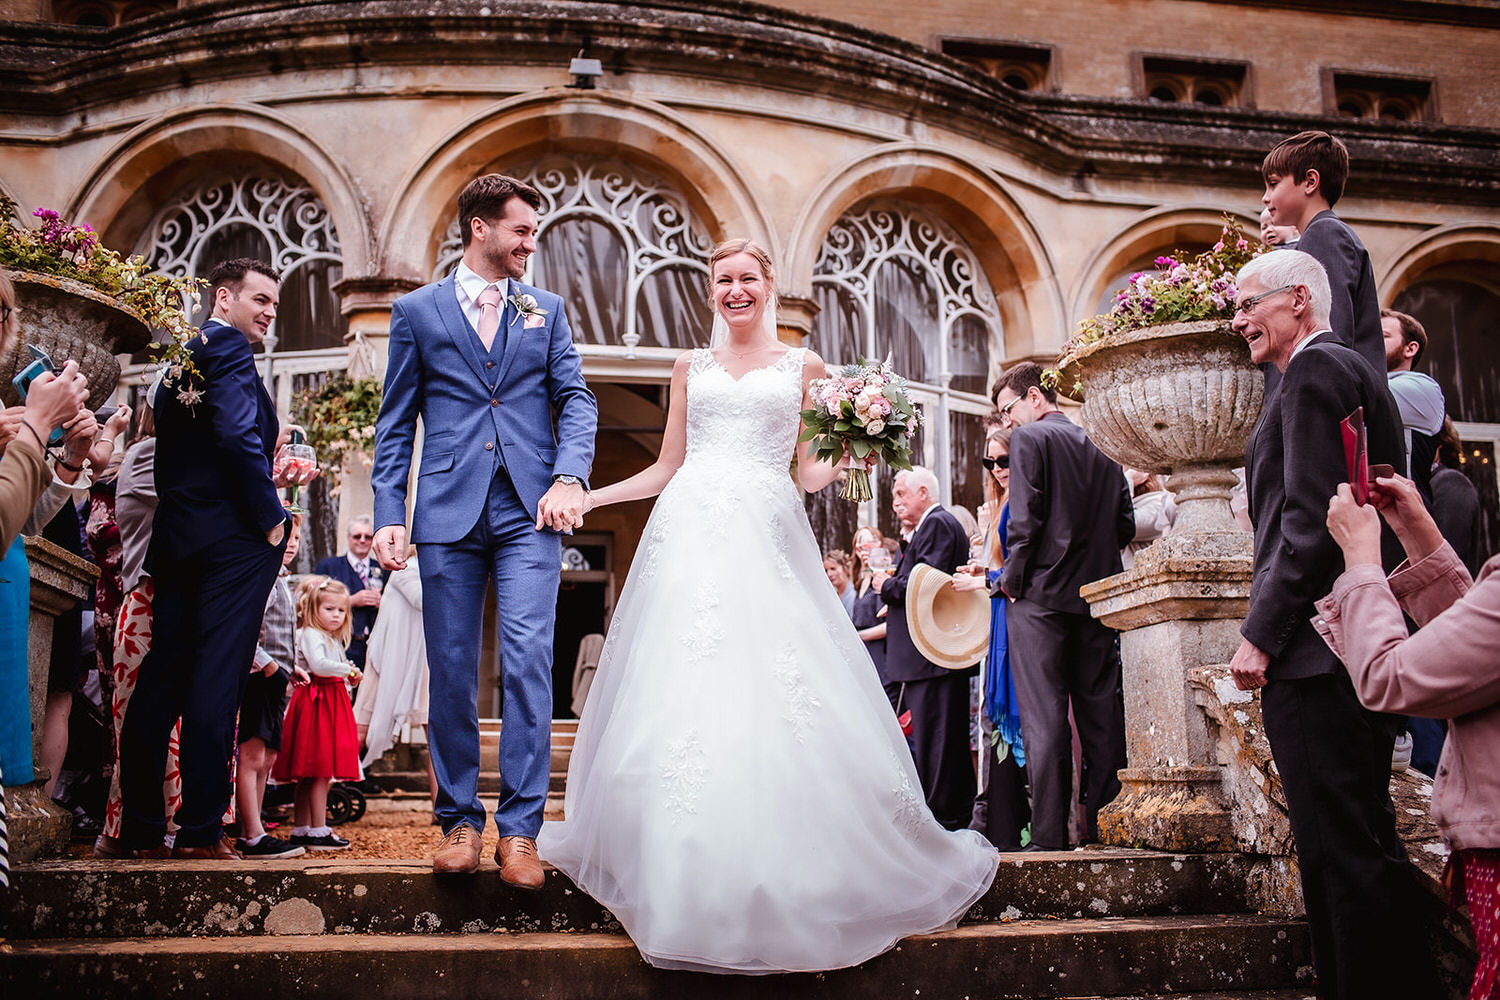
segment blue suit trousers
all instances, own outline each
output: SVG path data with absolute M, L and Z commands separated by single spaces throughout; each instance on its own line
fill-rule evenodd
M 483 512 L 473 528 L 458 542 L 421 544 L 419 564 L 423 587 L 424 625 L 430 671 L 429 704 L 429 747 L 438 788 L 435 810 L 445 835 L 461 822 L 483 831 L 487 815 L 479 797 L 480 745 L 476 713 L 483 599 L 486 580 L 494 578 L 503 698 L 503 722 L 500 743 L 501 791 L 494 818 L 500 835 L 536 837 L 541 828 L 549 778 L 552 701 L 553 630 L 561 563 L 561 536 L 535 527 L 535 512 L 526 510 L 503 466 L 493 476 Z

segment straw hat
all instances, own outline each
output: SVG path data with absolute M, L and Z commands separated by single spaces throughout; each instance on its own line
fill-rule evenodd
M 929 661 L 943 668 L 954 670 L 967 668 L 977 663 L 986 653 L 989 641 L 990 599 L 984 590 L 960 592 L 952 587 L 953 577 L 929 565 L 919 563 L 910 576 L 906 598 L 907 625 L 914 646 Z

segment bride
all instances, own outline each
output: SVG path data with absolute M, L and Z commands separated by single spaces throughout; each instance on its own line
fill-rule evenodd
M 952 927 L 992 882 L 999 856 L 977 832 L 943 830 L 925 804 L 911 756 L 870 659 L 827 578 L 789 466 L 795 450 L 800 485 L 811 492 L 831 484 L 840 470 L 795 444 L 811 381 L 827 374 L 823 360 L 805 349 L 790 349 L 776 340 L 772 264 L 765 250 L 747 239 L 719 245 L 711 257 L 710 291 L 717 347 L 686 352 L 674 366 L 661 454 L 646 471 L 591 493 L 584 509 L 659 495 L 611 624 L 569 766 L 564 821 L 543 826 L 540 852 L 618 917 L 647 961 L 656 967 L 742 973 L 822 970 L 855 965 L 888 949 L 905 936 Z

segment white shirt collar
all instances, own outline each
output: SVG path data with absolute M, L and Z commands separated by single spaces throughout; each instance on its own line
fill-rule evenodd
M 346 559 L 351 567 L 357 571 L 363 566 L 368 568 L 370 561 L 368 556 L 363 559 L 353 556 L 352 552 L 346 552 Z
M 935 501 L 926 508 L 911 532 L 913 538 L 929 515 L 933 513 L 940 505 Z
M 1313 341 L 1325 333 L 1332 332 L 1327 329 L 1323 329 L 1316 332 L 1303 340 L 1296 345 L 1288 359 L 1288 364 L 1306 347 Z
M 455 286 L 461 304 L 466 306 L 473 304 L 477 307 L 478 296 L 491 284 L 467 266 L 464 262 L 460 261 L 455 271 Z M 501 290 L 502 302 L 511 295 L 510 281 L 508 277 L 494 283 Z

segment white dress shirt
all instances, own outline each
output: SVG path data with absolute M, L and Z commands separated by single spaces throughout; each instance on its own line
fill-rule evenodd
M 460 261 L 455 272 L 455 291 L 457 300 L 472 328 L 477 332 L 479 327 L 480 309 L 478 302 L 479 295 L 491 284 L 467 266 L 464 262 Z M 506 278 L 496 283 L 501 292 L 500 313 L 503 318 L 507 298 L 510 296 L 510 279 Z

